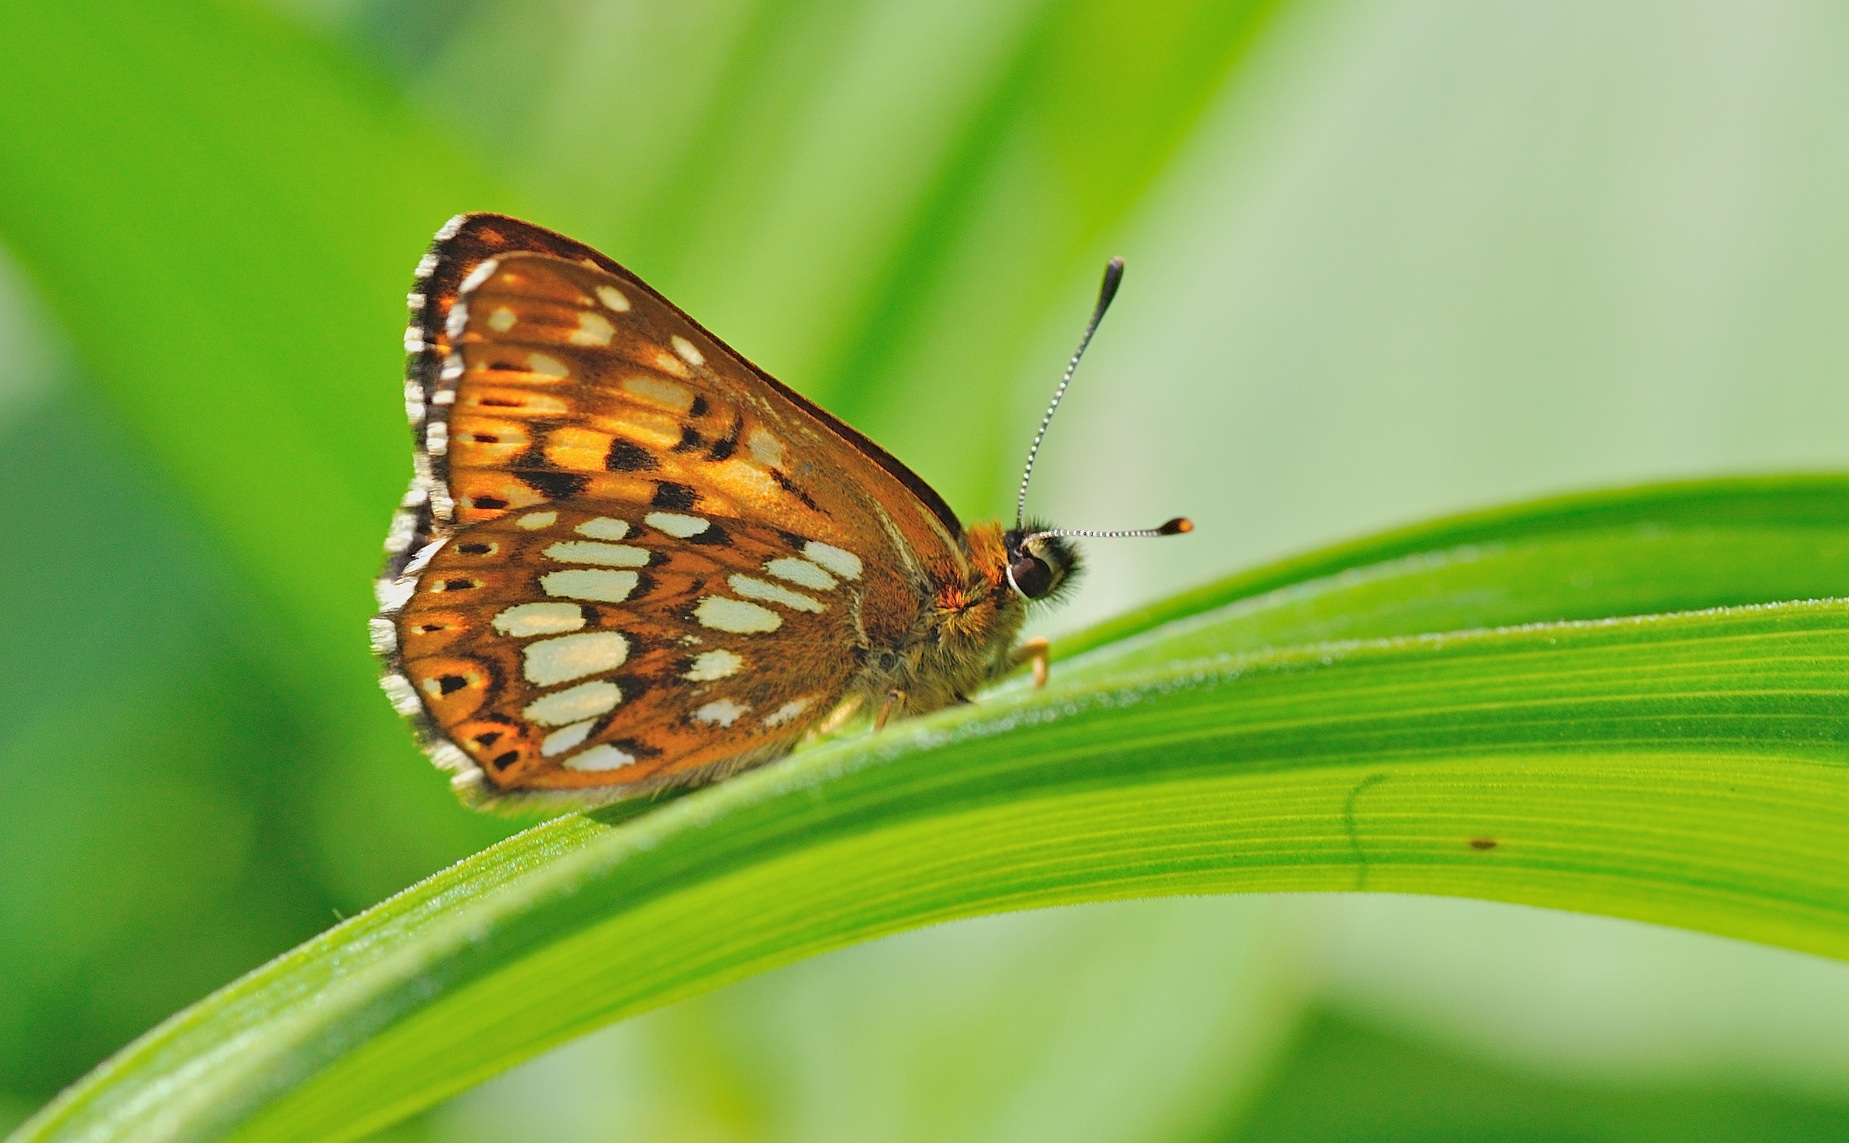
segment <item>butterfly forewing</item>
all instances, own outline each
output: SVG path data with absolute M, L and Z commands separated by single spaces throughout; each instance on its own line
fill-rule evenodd
M 913 625 L 932 579 L 952 575 L 961 561 L 955 518 L 929 488 L 880 450 L 753 367 L 616 264 L 560 236 L 498 216 L 471 216 L 440 237 L 414 295 L 406 402 L 421 444 L 413 489 L 393 529 L 376 638 L 396 668 L 385 683 L 399 708 L 421 719 L 434 758 L 487 795 L 570 790 L 619 795 L 775 756 L 837 704 L 866 648 L 892 645 Z

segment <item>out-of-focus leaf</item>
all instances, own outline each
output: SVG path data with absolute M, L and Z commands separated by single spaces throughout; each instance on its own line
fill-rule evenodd
M 1251 1108 L 1210 1138 L 1216 1143 L 1396 1143 L 1407 1140 L 1573 1140 L 1577 1143 L 1807 1143 L 1849 1136 L 1849 1107 L 1787 1093 L 1728 1090 L 1724 1088 L 1628 1090 L 1595 1083 L 1577 1084 L 1507 1071 L 1483 1060 L 1460 1057 L 1322 1013 L 1308 1021 L 1297 1049 L 1281 1062 L 1270 1086 Z
M 242 5 L 187 2 L 154 6 L 93 0 L 65 5 L 11 5 L 0 9 L 11 85 L 32 97 L 0 100 L 0 233 L 36 279 L 92 375 L 254 577 L 265 607 L 249 645 L 268 660 L 340 760 L 326 769 L 320 812 L 330 825 L 326 860 L 349 900 L 368 901 L 505 831 L 499 824 L 455 814 L 447 792 L 422 769 L 402 728 L 378 699 L 363 634 L 383 527 L 410 471 L 399 389 L 402 294 L 427 235 L 456 209 L 506 205 L 493 187 L 404 109 L 390 89 L 270 16 Z M 392 816 L 394 829 L 376 829 L 379 814 Z

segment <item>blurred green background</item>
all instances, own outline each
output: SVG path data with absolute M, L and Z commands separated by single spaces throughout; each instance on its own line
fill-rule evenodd
M 1092 546 L 1085 590 L 1041 629 L 1057 633 L 1252 561 L 1444 511 L 1589 485 L 1718 472 L 1843 468 L 1849 442 L 1849 10 L 1825 0 L 1563 3 L 1468 0 L 835 0 L 291 0 L 82 3 L 0 10 L 8 61 L 0 117 L 0 473 L 14 520 L 1 547 L 0 733 L 0 1125 L 16 1120 L 155 1020 L 331 923 L 515 827 L 458 810 L 374 689 L 362 631 L 379 539 L 410 467 L 397 378 L 403 290 L 428 234 L 455 210 L 507 209 L 592 242 L 632 267 L 764 366 L 849 418 L 914 466 L 968 516 L 1008 509 L 1020 454 L 1110 253 L 1129 259 L 1127 284 L 1047 447 L 1035 507 L 1069 526 L 1140 526 L 1185 511 L 1199 527 L 1186 541 Z M 1629 923 L 1460 901 L 1333 897 L 1173 900 L 1062 910 L 945 926 L 814 959 L 607 1030 L 534 1062 L 390 1133 L 398 1141 L 829 1141 L 1793 1140 L 1849 1138 L 1849 965 Z

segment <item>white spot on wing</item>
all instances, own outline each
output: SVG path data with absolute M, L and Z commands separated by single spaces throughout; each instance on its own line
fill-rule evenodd
M 448 219 L 435 234 L 435 241 L 440 242 L 448 241 L 458 233 L 466 221 L 468 215 L 459 213 Z M 433 254 L 426 257 L 434 258 Z
M 674 382 L 655 377 L 640 376 L 625 378 L 620 387 L 633 394 L 683 414 L 691 410 L 694 395 L 687 387 Z
M 807 560 L 790 557 L 769 560 L 764 566 L 769 573 L 792 583 L 818 590 L 832 590 L 838 586 L 837 580 L 821 568 Z
M 716 681 L 735 674 L 743 665 L 742 657 L 730 650 L 716 649 L 700 653 L 694 658 L 689 668 L 682 676 L 686 680 L 700 682 Z
M 615 708 L 622 699 L 621 691 L 615 684 L 604 681 L 594 681 L 549 694 L 530 703 L 521 711 L 524 718 L 541 725 L 557 726 L 599 716 Z
M 699 366 L 704 364 L 703 354 L 687 339 L 679 335 L 672 335 L 671 344 L 674 350 L 683 360 L 692 365 Z
M 795 592 L 781 586 L 740 574 L 734 574 L 728 577 L 728 583 L 738 594 L 747 598 L 778 603 L 796 610 L 820 614 L 826 609 L 824 604 L 808 596 Z
M 554 379 L 563 379 L 570 376 L 570 369 L 557 359 L 546 354 L 536 352 L 528 354 L 527 363 L 530 371 L 534 374 Z
M 529 643 L 524 649 L 523 673 L 528 680 L 536 685 L 547 686 L 615 669 L 626 660 L 629 649 L 628 638 L 617 632 L 600 631 L 568 635 Z
M 696 618 L 703 626 L 735 633 L 753 633 L 774 631 L 781 627 L 782 620 L 779 615 L 757 604 L 716 596 L 706 596 L 701 599 L 694 612 Z
M 401 510 L 395 513 L 384 545 L 386 552 L 394 554 L 408 550 L 414 540 L 419 515 L 415 511 Z
M 687 538 L 706 532 L 711 526 L 710 521 L 700 517 L 668 512 L 651 512 L 643 518 L 647 525 L 667 534 L 680 538 Z
M 780 468 L 784 466 L 785 452 L 782 442 L 767 430 L 760 428 L 754 428 L 746 439 L 747 447 L 754 458 L 767 467 Z
M 503 306 L 495 309 L 490 315 L 488 321 L 489 327 L 496 332 L 505 332 L 510 329 L 516 324 L 517 318 L 513 309 Z
M 613 571 L 582 569 L 571 569 L 548 573 L 540 577 L 542 588 L 551 596 L 613 603 L 625 601 L 640 583 L 638 573 L 631 571 Z
M 370 641 L 373 652 L 382 655 L 389 654 L 397 648 L 397 638 L 395 626 L 392 620 L 384 617 L 374 617 L 368 621 Z
M 382 612 L 391 613 L 400 610 L 415 591 L 415 579 L 409 576 L 397 577 L 375 581 L 375 596 Z
M 460 776 L 470 774 L 480 775 L 479 766 L 461 750 L 452 743 L 440 742 L 431 747 L 429 751 L 433 763 L 441 769 L 454 773 Z
M 629 533 L 629 524 L 621 519 L 606 517 L 595 517 L 578 525 L 574 530 L 577 534 L 600 540 L 614 541 L 623 539 Z
M 460 284 L 459 293 L 465 296 L 478 288 L 492 276 L 498 268 L 498 263 L 496 259 L 490 258 L 480 263 Z
M 580 630 L 586 623 L 581 608 L 573 604 L 536 602 L 511 606 L 496 614 L 492 621 L 495 630 L 505 636 L 518 638 L 546 634 L 556 634 Z
M 811 696 L 792 700 L 785 703 L 776 710 L 762 719 L 762 724 L 767 727 L 775 727 L 780 726 L 794 719 L 804 712 L 815 700 Z
M 433 253 L 427 253 L 420 258 L 414 272 L 415 279 L 427 279 L 433 274 L 438 264 L 438 257 Z
M 544 551 L 544 555 L 559 562 L 592 564 L 619 567 L 646 567 L 651 556 L 648 551 L 634 546 L 584 541 L 570 541 L 551 544 Z
M 546 511 L 526 514 L 520 517 L 516 522 L 517 526 L 526 530 L 539 530 L 552 526 L 557 520 L 557 511 Z
M 596 293 L 605 306 L 614 312 L 627 312 L 631 307 L 629 300 L 624 294 L 613 286 L 602 285 L 597 288 Z
M 565 760 L 563 764 L 568 769 L 593 772 L 615 770 L 632 764 L 636 761 L 635 757 L 609 744 L 601 744 Z
M 844 578 L 859 579 L 863 569 L 862 561 L 852 553 L 819 541 L 811 541 L 803 548 L 803 554 L 810 560 Z
M 406 565 L 401 574 L 408 576 L 416 573 L 424 569 L 447 542 L 447 538 L 432 541 L 419 550 Z
M 402 675 L 394 673 L 381 676 L 381 686 L 394 709 L 401 715 L 408 716 L 415 714 L 421 709 L 421 703 L 411 683 Z
M 425 343 L 422 337 L 421 330 L 418 326 L 408 326 L 405 331 L 404 338 L 404 351 L 411 354 L 420 353 L 425 347 Z
M 593 347 L 606 347 L 610 345 L 615 331 L 613 324 L 602 314 L 592 310 L 584 310 L 579 313 L 579 327 L 570 333 L 568 340 L 575 345 Z
M 573 723 L 551 733 L 541 743 L 540 752 L 542 756 L 550 757 L 571 749 L 582 743 L 596 723 L 594 718 Z
M 731 699 L 718 699 L 704 705 L 692 712 L 692 719 L 710 725 L 729 727 L 750 708 Z

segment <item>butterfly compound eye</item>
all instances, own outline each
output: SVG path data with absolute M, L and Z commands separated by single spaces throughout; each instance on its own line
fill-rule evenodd
M 1053 570 L 1045 561 L 1024 553 L 1012 560 L 1009 569 L 1009 578 L 1016 590 L 1027 599 L 1034 600 L 1043 598 L 1052 591 L 1056 580 Z

